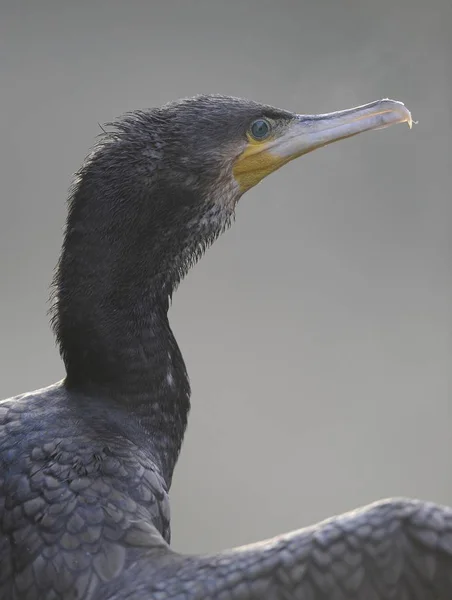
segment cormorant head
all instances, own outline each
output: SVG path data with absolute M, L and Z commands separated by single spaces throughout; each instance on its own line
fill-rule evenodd
M 391 100 L 382 100 L 352 109 L 322 115 L 302 115 L 247 100 L 217 95 L 202 95 L 170 103 L 159 108 L 129 113 L 113 124 L 113 130 L 106 133 L 80 170 L 71 196 L 67 233 L 68 244 L 71 230 L 78 230 L 77 239 L 89 240 L 89 247 L 99 246 L 96 256 L 104 252 L 109 261 L 113 263 L 113 247 L 120 248 L 121 265 L 126 263 L 124 257 L 139 257 L 152 267 L 149 277 L 159 274 L 174 285 L 202 252 L 230 222 L 238 199 L 266 176 L 291 160 L 315 149 L 362 132 L 406 121 L 411 127 L 411 115 L 402 103 Z M 114 263 L 109 268 L 118 268 Z
M 214 199 L 218 202 L 235 200 L 269 174 L 295 158 L 326 145 L 366 131 L 383 128 L 396 123 L 407 122 L 411 128 L 411 114 L 401 102 L 385 99 L 358 107 L 326 114 L 314 115 L 297 114 L 248 100 L 218 95 L 201 95 L 176 101 L 147 112 L 134 112 L 115 125 L 121 130 L 140 137 L 145 148 L 147 140 L 151 157 L 159 154 L 161 166 L 160 175 L 166 174 L 181 184 L 197 190 L 200 199 Z

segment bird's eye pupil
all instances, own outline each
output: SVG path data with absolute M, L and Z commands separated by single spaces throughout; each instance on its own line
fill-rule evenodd
M 262 139 L 266 137 L 270 131 L 270 125 L 266 120 L 262 119 L 258 119 L 252 123 L 251 128 L 251 133 L 255 139 Z

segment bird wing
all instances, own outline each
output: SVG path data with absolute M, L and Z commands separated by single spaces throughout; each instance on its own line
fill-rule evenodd
M 170 600 L 224 599 L 237 600 L 266 599 L 337 600 L 450 600 L 452 596 L 452 509 L 434 504 L 411 500 L 398 499 L 378 502 L 357 510 L 327 520 L 314 526 L 274 538 L 270 540 L 211 556 L 199 557 L 184 556 L 168 551 L 150 561 L 144 556 L 130 568 L 128 575 L 115 592 L 111 591 L 101 597 L 110 600 Z

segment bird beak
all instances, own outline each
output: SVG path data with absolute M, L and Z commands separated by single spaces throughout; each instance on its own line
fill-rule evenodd
M 361 106 L 331 113 L 315 115 L 295 115 L 288 126 L 281 132 L 270 139 L 258 144 L 249 144 L 239 157 L 234 166 L 234 175 L 243 193 L 255 185 L 266 176 L 291 160 L 334 142 L 348 138 L 367 131 L 385 128 L 398 123 L 407 122 L 411 129 L 412 119 L 410 111 L 400 102 L 388 99 L 383 99 Z
M 285 133 L 274 141 L 273 147 L 269 146 L 268 151 L 277 157 L 286 158 L 291 160 L 316 149 L 334 142 L 345 139 L 366 131 L 381 129 L 399 123 L 407 122 L 409 127 L 412 128 L 412 118 L 410 112 L 403 103 L 388 99 L 384 99 L 350 109 L 319 115 L 297 115 L 293 123 Z

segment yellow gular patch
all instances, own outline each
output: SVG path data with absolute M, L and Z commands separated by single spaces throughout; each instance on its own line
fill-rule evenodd
M 265 177 L 285 164 L 289 159 L 288 157 L 278 156 L 270 152 L 269 148 L 272 146 L 271 140 L 267 139 L 263 142 L 257 142 L 253 140 L 249 140 L 249 144 L 237 159 L 233 167 L 233 174 L 242 192 L 245 192 L 255 185 Z

